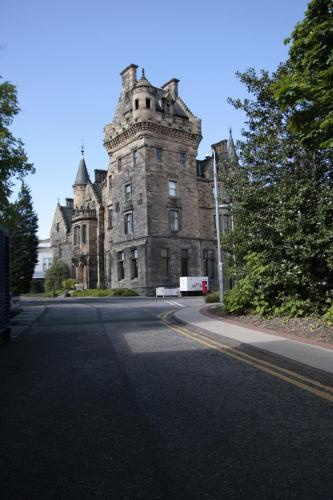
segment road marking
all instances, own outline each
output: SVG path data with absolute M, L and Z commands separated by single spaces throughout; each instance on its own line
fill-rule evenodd
M 171 301 L 165 301 L 171 305 L 176 305 L 180 307 L 185 307 L 185 306 L 177 302 Z
M 255 367 L 286 382 L 296 386 L 328 401 L 333 402 L 333 387 L 328 386 L 292 371 L 278 366 L 250 355 L 242 352 L 235 348 L 209 338 L 203 334 L 199 334 L 191 331 L 183 327 L 172 325 L 167 320 L 168 313 L 164 313 L 160 315 L 161 321 L 176 332 L 208 347 L 219 351 L 237 360 Z

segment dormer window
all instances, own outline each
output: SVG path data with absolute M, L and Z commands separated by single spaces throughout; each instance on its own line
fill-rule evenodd
M 146 98 L 146 108 L 149 109 L 150 109 L 150 98 Z
M 139 108 L 139 100 L 137 99 L 135 99 L 135 110 L 138 110 Z

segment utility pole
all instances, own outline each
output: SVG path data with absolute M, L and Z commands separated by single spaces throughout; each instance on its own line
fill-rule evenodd
M 223 264 L 221 252 L 222 251 L 221 246 L 221 240 L 220 235 L 221 233 L 220 228 L 219 205 L 218 183 L 217 180 L 217 170 L 216 155 L 214 147 L 212 145 L 213 159 L 214 188 L 215 210 L 216 227 L 217 245 L 218 269 L 218 275 L 219 287 L 220 301 L 221 307 L 224 307 L 224 299 L 223 270 Z

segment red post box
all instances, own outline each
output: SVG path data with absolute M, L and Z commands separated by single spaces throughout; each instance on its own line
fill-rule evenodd
M 208 290 L 208 282 L 206 280 L 202 280 L 201 286 L 202 288 L 202 294 L 205 295 L 207 294 Z

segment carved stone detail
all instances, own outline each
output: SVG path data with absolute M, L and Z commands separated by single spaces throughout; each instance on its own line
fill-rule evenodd
M 163 137 L 169 137 L 175 140 L 187 143 L 198 145 L 202 137 L 202 136 L 198 134 L 194 134 L 184 131 L 172 128 L 170 128 L 157 124 L 153 122 L 141 122 L 135 124 L 116 137 L 108 141 L 104 141 L 104 145 L 108 152 L 112 151 L 115 148 L 134 137 L 138 134 L 145 132 L 151 132 L 155 134 L 160 135 Z

